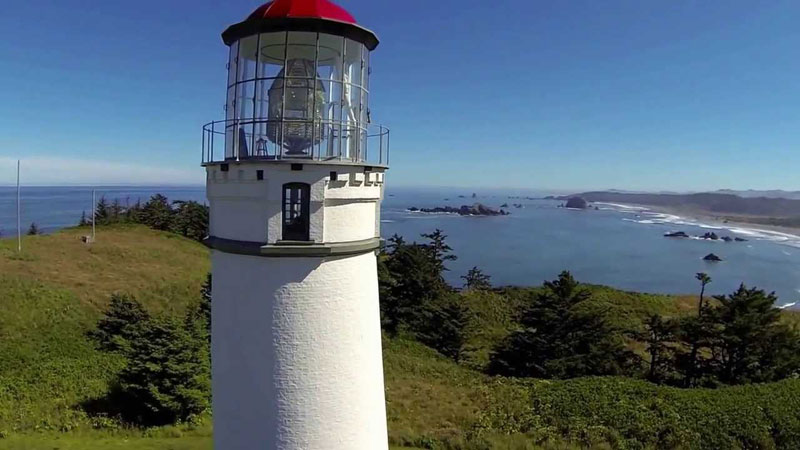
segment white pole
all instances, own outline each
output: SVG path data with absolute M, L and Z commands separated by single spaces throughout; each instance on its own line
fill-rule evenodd
M 21 231 L 21 207 L 20 184 L 20 160 L 18 160 L 17 169 L 17 220 L 18 242 L 18 252 L 21 252 L 22 248 Z
M 95 222 L 96 214 L 96 190 L 93 189 L 92 194 L 92 242 L 96 241 L 95 240 L 96 232 Z

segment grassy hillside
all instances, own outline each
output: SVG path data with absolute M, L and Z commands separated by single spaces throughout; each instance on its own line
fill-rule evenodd
M 478 370 L 486 364 L 491 346 L 514 328 L 514 313 L 535 288 L 509 288 L 496 292 L 463 294 L 472 318 L 466 360 L 459 365 L 416 342 L 402 338 L 384 340 L 387 409 L 391 443 L 404 448 L 452 449 L 617 448 L 642 448 L 641 442 L 654 447 L 666 442 L 685 448 L 721 448 L 738 445 L 750 448 L 789 448 L 800 441 L 800 381 L 736 388 L 683 391 L 628 379 L 596 378 L 558 382 L 513 380 L 487 377 Z M 23 255 L 17 255 L 15 241 L 0 242 L 0 449 L 83 449 L 87 448 L 200 450 L 211 448 L 211 421 L 147 431 L 124 429 L 108 418 L 89 417 L 77 406 L 83 401 L 103 395 L 123 361 L 95 350 L 85 337 L 114 291 L 136 295 L 151 311 L 180 315 L 194 301 L 209 269 L 208 250 L 194 241 L 136 226 L 121 226 L 99 229 L 98 242 L 88 247 L 79 240 L 86 230 L 71 229 L 49 236 L 25 238 Z M 694 298 L 628 293 L 595 285 L 593 307 L 613 309 L 616 320 L 630 326 L 653 312 L 676 316 L 692 309 Z
M 119 359 L 95 350 L 83 336 L 95 323 L 111 294 L 117 292 L 135 294 L 150 310 L 181 313 L 190 302 L 196 301 L 199 288 L 210 267 L 206 249 L 198 243 L 170 234 L 152 231 L 142 227 L 120 227 L 100 230 L 96 244 L 88 246 L 79 240 L 85 230 L 68 230 L 49 236 L 26 237 L 22 255 L 16 254 L 16 241 L 0 241 L 0 404 L 0 433 L 8 434 L 17 431 L 45 430 L 58 431 L 90 426 L 101 427 L 75 407 L 80 401 L 103 395 L 110 377 L 121 367 Z

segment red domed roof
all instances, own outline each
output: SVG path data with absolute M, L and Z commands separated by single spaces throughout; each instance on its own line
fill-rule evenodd
M 379 42 L 375 33 L 359 25 L 351 14 L 344 9 L 328 0 L 273 0 L 256 9 L 245 21 L 231 26 L 223 33 L 223 41 L 228 45 L 242 38 L 259 33 L 278 31 L 299 31 L 322 32 L 346 37 L 365 44 L 369 50 L 374 50 Z
M 341 7 L 327 0 L 275 0 L 267 3 L 258 8 L 249 16 L 248 20 L 286 18 L 315 18 L 340 21 L 353 24 L 357 23 L 351 14 Z

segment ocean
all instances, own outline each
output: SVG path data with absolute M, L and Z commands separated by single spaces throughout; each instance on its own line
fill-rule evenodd
M 519 192 L 498 190 L 472 192 L 464 189 L 389 188 L 383 205 L 382 236 L 403 235 L 407 241 L 422 241 L 421 234 L 441 228 L 458 259 L 448 263 L 447 280 L 456 285 L 461 283 L 460 277 L 475 265 L 491 276 L 494 285 L 537 285 L 554 278 L 563 270 L 570 270 L 579 281 L 607 285 L 626 290 L 657 293 L 692 294 L 700 289 L 694 277 L 697 272 L 707 272 L 713 280 L 706 290 L 711 294 L 731 293 L 741 283 L 776 292 L 782 305 L 800 301 L 800 236 L 761 230 L 757 226 L 747 227 L 705 223 L 625 205 L 597 204 L 597 209 L 578 211 L 559 207 L 560 201 L 532 199 L 544 197 L 548 192 Z M 22 191 L 22 216 L 23 232 L 34 221 L 46 233 L 77 224 L 83 211 L 90 215 L 93 189 L 82 187 L 24 187 Z M 161 193 L 173 200 L 205 201 L 204 187 L 97 187 L 97 195 L 131 204 L 138 200 L 145 201 L 154 193 Z M 459 206 L 475 202 L 494 207 L 521 204 L 522 208 L 510 207 L 511 216 L 485 217 L 463 217 L 447 214 L 408 213 L 408 207 Z M 0 235 L 11 238 L 16 232 L 16 193 L 14 188 L 0 187 Z M 746 238 L 748 242 L 733 242 L 664 238 L 664 233 L 682 230 L 693 236 L 712 231 L 719 235 Z M 709 264 L 701 259 L 709 253 L 715 253 L 725 261 Z M 520 195 L 532 198 L 508 198 Z

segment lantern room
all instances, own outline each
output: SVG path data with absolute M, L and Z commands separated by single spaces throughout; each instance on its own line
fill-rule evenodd
M 389 131 L 383 127 L 371 124 L 369 101 L 370 51 L 377 47 L 378 40 L 374 33 L 358 25 L 349 12 L 326 0 L 275 0 L 260 7 L 244 21 L 228 28 L 223 34 L 223 40 L 229 47 L 227 89 L 224 121 L 213 122 L 204 126 L 203 163 L 208 164 L 252 160 L 309 160 L 383 165 L 388 163 Z

